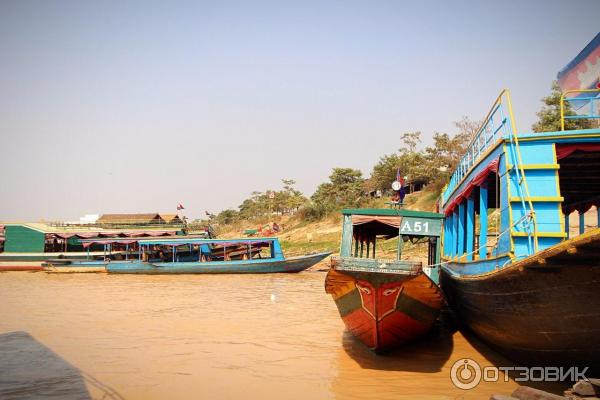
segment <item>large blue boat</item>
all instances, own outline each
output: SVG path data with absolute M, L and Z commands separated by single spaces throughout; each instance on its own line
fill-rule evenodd
M 181 238 L 141 240 L 137 240 L 137 257 L 121 261 L 112 261 L 105 263 L 106 271 L 110 273 L 125 274 L 224 274 L 293 273 L 302 271 L 316 264 L 331 254 L 331 252 L 325 252 L 289 258 L 284 257 L 279 240 L 274 238 L 218 239 L 190 238 Z
M 453 311 L 476 334 L 510 358 L 527 365 L 595 366 L 600 363 L 600 228 L 594 227 L 585 232 L 584 213 L 591 208 L 600 206 L 600 129 L 592 129 L 536 133 L 521 133 L 516 130 L 508 91 L 503 91 L 494 104 L 452 176 L 440 199 L 440 210 L 445 216 L 443 224 L 441 286 Z M 579 236 L 569 237 L 569 215 L 574 212 L 579 214 Z M 597 118 L 594 113 L 597 91 L 587 96 L 592 113 L 582 117 Z M 568 116 L 564 118 L 579 118 L 583 116 Z

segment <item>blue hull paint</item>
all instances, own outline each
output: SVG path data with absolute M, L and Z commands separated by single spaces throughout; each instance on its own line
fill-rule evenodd
M 118 274 L 250 274 L 273 273 L 296 273 L 309 268 L 329 256 L 331 252 L 321 253 L 284 259 L 257 259 L 233 261 L 204 262 L 151 263 L 138 261 L 122 262 L 112 262 L 107 265 L 107 272 Z

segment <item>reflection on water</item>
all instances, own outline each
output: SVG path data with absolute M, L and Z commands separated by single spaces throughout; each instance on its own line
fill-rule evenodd
M 126 399 L 249 398 L 279 399 L 440 398 L 487 398 L 492 392 L 510 393 L 517 385 L 513 382 L 485 383 L 470 391 L 455 389 L 448 377 L 452 363 L 462 357 L 470 357 L 485 365 L 491 365 L 489 350 L 477 350 L 458 332 L 445 323 L 440 324 L 425 340 L 383 356 L 375 356 L 345 332 L 334 303 L 323 291 L 324 273 L 316 272 L 286 275 L 158 276 L 22 273 L 0 273 L 0 332 L 25 331 L 82 374 L 90 397 L 96 399 L 105 398 L 107 388 Z M 0 372 L 0 391 L 11 385 Z M 0 359 L 0 371 L 6 369 L 6 360 Z

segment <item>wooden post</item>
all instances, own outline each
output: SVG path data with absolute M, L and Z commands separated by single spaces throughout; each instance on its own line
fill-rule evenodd
M 564 214 L 565 224 L 565 229 L 566 237 L 568 240 L 570 235 L 570 231 L 569 222 L 570 224 L 569 217 L 570 213 L 566 213 Z
M 367 238 L 366 242 L 367 248 L 366 254 L 366 258 L 370 258 L 370 242 L 368 238 Z
M 373 240 L 373 257 L 375 260 L 376 256 L 376 237 L 374 237 Z
M 454 257 L 458 256 L 458 234 L 459 218 L 458 207 L 455 207 L 454 211 L 453 212 L 453 224 L 454 226 L 452 232 L 453 230 L 453 241 L 452 256 Z
M 352 215 L 344 215 L 343 220 L 342 240 L 341 244 L 340 257 L 347 257 L 351 256 L 352 250 L 353 229 L 352 220 Z
M 467 217 L 466 226 L 466 254 L 467 252 L 466 261 L 473 261 L 474 234 L 475 222 L 474 196 L 472 193 L 467 200 L 467 212 L 466 219 Z
M 126 249 L 125 258 L 126 262 L 128 260 L 129 250 L 129 244 L 126 244 Z
M 176 246 L 172 246 L 172 262 L 175 262 L 176 252 Z
M 463 200 L 458 206 L 458 247 L 457 254 L 460 258 L 465 252 L 465 204 Z
M 484 183 L 480 188 L 480 203 L 479 207 L 480 221 L 479 246 L 479 259 L 487 259 L 487 241 L 488 219 L 488 191 L 487 184 Z
M 403 239 L 402 235 L 399 235 L 398 237 L 399 243 L 398 241 L 397 258 L 399 260 L 401 259 L 403 243 Z
M 354 252 L 354 256 L 355 258 L 359 256 L 358 255 L 359 241 L 355 239 L 354 240 L 355 248 Z
M 360 258 L 363 258 L 364 242 L 361 238 L 360 247 Z

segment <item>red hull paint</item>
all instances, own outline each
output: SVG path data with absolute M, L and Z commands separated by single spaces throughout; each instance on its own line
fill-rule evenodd
M 7 271 L 40 271 L 44 270 L 40 262 L 40 265 L 0 265 L 0 272 Z
M 430 328 L 431 324 L 417 321 L 396 308 L 398 299 L 403 289 L 403 283 L 394 282 L 375 287 L 366 281 L 357 281 L 356 285 L 362 300 L 362 307 L 342 318 L 348 329 L 366 345 L 377 351 L 385 351 L 396 347 L 426 333 Z
M 424 274 L 398 276 L 394 279 L 390 274 L 386 274 L 383 282 L 381 273 L 373 272 L 356 279 L 341 271 L 330 270 L 326 284 L 327 290 L 334 297 L 342 318 L 348 330 L 369 348 L 379 353 L 386 352 L 422 336 L 429 331 L 436 319 L 443 304 L 443 297 L 438 287 Z M 371 282 L 364 280 L 371 278 Z

